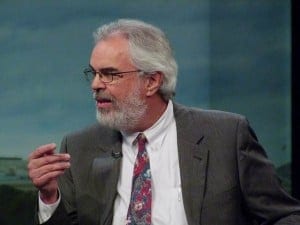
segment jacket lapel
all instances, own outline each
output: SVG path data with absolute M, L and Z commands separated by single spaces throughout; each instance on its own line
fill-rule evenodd
M 101 218 L 100 224 L 112 224 L 113 208 L 114 200 L 116 196 L 117 192 L 117 184 L 120 172 L 121 155 L 122 149 L 121 150 L 122 144 L 122 139 L 120 133 L 116 132 L 112 139 L 111 144 L 108 144 L 103 147 L 101 145 L 101 151 L 106 153 L 104 157 L 100 156 L 94 159 L 92 166 L 92 174 L 96 177 L 95 186 L 97 193 L 101 194 L 101 197 L 99 198 L 105 207 L 105 208 L 99 210 L 102 210 L 101 214 L 103 215 Z
M 206 177 L 207 164 L 208 156 L 208 150 L 205 144 L 205 136 L 199 132 L 200 127 L 195 127 L 196 123 L 186 110 L 177 105 L 174 105 L 174 110 L 177 127 L 177 135 L 178 149 L 181 178 L 182 189 L 185 212 L 187 217 L 188 224 L 200 224 L 200 218 L 202 207 L 203 199 L 205 191 Z

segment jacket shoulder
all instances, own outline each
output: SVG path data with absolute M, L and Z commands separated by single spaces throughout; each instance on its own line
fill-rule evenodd
M 229 123 L 227 122 L 231 122 L 243 120 L 247 120 L 245 116 L 243 115 L 231 112 L 224 111 L 211 109 L 205 109 L 193 107 L 183 106 L 178 104 L 174 104 L 174 110 L 175 116 L 179 117 L 179 118 L 183 116 L 193 118 L 198 121 L 215 121 L 219 122 L 223 121 Z

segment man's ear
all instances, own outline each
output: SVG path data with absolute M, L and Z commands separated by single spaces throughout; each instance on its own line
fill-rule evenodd
M 147 82 L 146 83 L 146 95 L 149 96 L 150 96 L 156 93 L 159 89 L 163 83 L 163 80 L 164 74 L 158 71 L 146 75 Z

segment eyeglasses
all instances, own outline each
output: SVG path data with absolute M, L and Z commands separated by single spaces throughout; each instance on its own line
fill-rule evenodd
M 110 68 L 105 68 L 101 69 L 98 71 L 94 70 L 90 65 L 90 67 L 83 70 L 86 80 L 90 82 L 94 80 L 97 74 L 99 75 L 99 79 L 104 83 L 109 83 L 113 81 L 115 76 L 116 77 L 122 78 L 124 76 L 121 74 L 124 74 L 136 72 L 143 72 L 140 70 L 125 71 L 119 72 L 114 70 L 116 69 Z

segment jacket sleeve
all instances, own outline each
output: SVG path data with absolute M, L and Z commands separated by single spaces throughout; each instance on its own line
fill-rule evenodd
M 49 220 L 42 224 L 45 225 L 58 225 L 56 224 L 63 225 L 73 225 L 74 223 L 72 224 L 70 219 L 69 218 L 68 213 L 67 213 L 63 203 L 60 203 L 58 207 L 55 211 L 54 213 Z M 36 214 L 35 223 L 37 225 L 39 224 L 38 216 Z
M 289 195 L 283 188 L 276 174 L 274 166 L 268 158 L 264 150 L 259 143 L 254 132 L 244 118 L 239 121 L 237 132 L 237 147 L 239 174 L 240 183 L 246 206 L 255 219 L 260 224 L 288 225 L 289 224 L 300 224 L 300 203 Z

